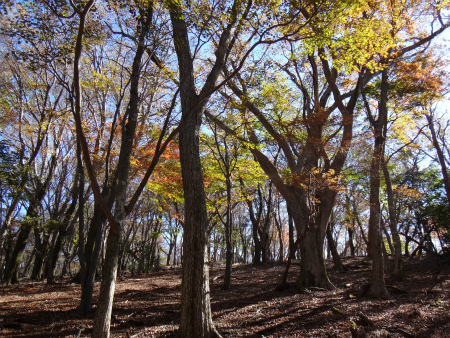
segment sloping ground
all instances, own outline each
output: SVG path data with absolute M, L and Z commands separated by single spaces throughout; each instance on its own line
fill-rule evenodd
M 329 276 L 336 287 L 334 291 L 314 290 L 299 295 L 293 287 L 283 292 L 276 290 L 284 270 L 284 265 L 273 264 L 265 266 L 240 265 L 233 268 L 232 290 L 221 290 L 224 268 L 216 267 L 211 270 L 211 290 L 213 317 L 216 327 L 223 337 L 351 337 L 351 327 L 355 331 L 394 337 L 450 337 L 450 265 L 437 264 L 436 258 L 423 258 L 405 259 L 405 279 L 398 283 L 387 278 L 388 289 L 392 298 L 381 301 L 371 300 L 361 296 L 370 278 L 370 262 L 365 258 L 346 258 L 343 263 L 351 270 L 347 272 L 336 272 L 330 265 Z M 83 319 L 76 311 L 80 294 L 80 286 L 61 283 L 49 286 L 45 284 L 22 281 L 22 284 L 0 289 L 0 337 L 88 337 L 92 326 L 93 315 Z M 117 284 L 111 331 L 111 337 L 172 337 L 179 321 L 180 285 L 180 270 L 176 268 L 145 275 L 122 278 Z M 293 283 L 298 272 L 298 265 L 294 264 L 291 269 L 289 281 Z M 96 294 L 100 285 L 96 284 Z

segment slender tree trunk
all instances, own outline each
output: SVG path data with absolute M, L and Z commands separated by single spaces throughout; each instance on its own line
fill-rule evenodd
M 65 213 L 58 232 L 54 234 L 55 237 L 53 238 L 51 248 L 48 259 L 47 266 L 47 283 L 50 284 L 54 283 L 54 272 L 62 246 L 63 240 L 66 236 L 69 230 L 73 227 L 75 223 L 75 219 L 71 220 L 76 208 L 79 198 L 78 200 L 80 186 L 79 183 L 79 173 L 77 168 L 74 180 L 72 191 L 72 200 L 70 205 Z
M 233 42 L 232 37 L 233 29 L 237 23 L 240 2 L 236 0 L 231 8 L 229 22 L 220 35 L 215 53 L 216 60 L 210 72 L 207 76 L 202 90 L 197 94 L 194 76 L 194 66 L 190 48 L 188 29 L 185 19 L 185 14 L 180 1 L 171 0 L 166 2 L 170 15 L 173 30 L 173 39 L 178 61 L 182 118 L 179 135 L 180 160 L 185 202 L 185 213 L 183 239 L 182 274 L 181 307 L 181 320 L 179 330 L 179 335 L 184 338 L 206 338 L 214 336 L 220 336 L 214 327 L 212 320 L 210 302 L 208 248 L 208 223 L 206 209 L 206 201 L 199 147 L 199 134 L 205 107 L 214 90 L 219 76 L 224 67 L 228 52 L 232 47 Z
M 226 265 L 225 272 L 223 289 L 228 291 L 231 287 L 231 279 L 233 258 L 232 235 L 232 223 L 231 200 L 231 177 L 228 171 L 226 177 L 227 199 L 227 207 L 225 228 L 226 246 Z M 224 163 L 227 171 L 229 170 L 229 163 Z M 226 159 L 228 158 L 228 153 L 225 153 Z
M 129 104 L 125 115 L 127 118 L 122 128 L 122 139 L 115 179 L 117 186 L 115 197 L 115 209 L 113 222 L 110 222 L 110 229 L 108 235 L 105 260 L 102 272 L 102 280 L 97 310 L 96 312 L 93 330 L 93 338 L 108 338 L 109 336 L 111 315 L 119 260 L 121 238 L 123 234 L 124 223 L 126 216 L 126 207 L 128 183 L 128 176 L 139 111 L 139 83 L 141 71 L 141 63 L 142 57 L 145 51 L 145 43 L 153 18 L 153 3 L 149 2 L 142 10 L 142 24 L 139 36 L 138 43 L 132 66 L 130 81 L 130 93 Z
M 119 252 L 118 248 L 120 244 L 120 240 L 121 232 L 118 233 L 110 229 L 107 240 L 106 257 L 102 271 L 102 280 L 97 308 L 95 316 L 94 325 L 92 335 L 93 338 L 105 338 L 109 337 L 113 298 L 114 298 L 115 284 L 117 272 Z
M 331 252 L 335 268 L 340 271 L 345 271 L 345 268 L 343 264 L 339 254 L 336 247 L 336 244 L 333 237 L 332 231 L 334 227 L 334 223 L 330 223 L 327 228 L 326 233 L 326 235 L 328 243 L 329 248 Z
M 295 259 L 295 255 L 294 244 L 295 243 L 294 236 L 294 221 L 289 207 L 287 208 L 288 218 L 288 222 L 289 230 L 288 228 L 289 234 L 289 256 L 291 256 L 291 254 L 294 250 L 294 255 L 293 259 Z
M 354 226 L 352 225 L 347 228 L 348 235 L 349 237 L 348 241 L 350 250 L 350 256 L 353 257 L 355 256 L 355 252 L 354 239 L 353 240 L 354 234 Z
M 279 262 L 283 262 L 284 260 L 284 252 L 283 233 L 282 224 L 276 215 L 275 219 L 275 223 L 277 228 L 279 240 L 279 251 L 278 260 Z
M 433 145 L 436 151 L 438 156 L 438 160 L 441 167 L 441 172 L 443 176 L 444 187 L 445 189 L 449 205 L 450 205 L 450 179 L 444 154 L 440 145 L 438 141 L 437 136 L 434 125 L 434 118 L 432 114 L 428 113 L 426 116 L 428 122 L 428 126 L 431 133 Z
M 386 68 L 382 73 L 381 93 L 378 110 L 378 117 L 376 121 L 372 116 L 369 107 L 366 107 L 373 127 L 375 136 L 374 149 L 372 156 L 370 171 L 370 199 L 369 235 L 370 251 L 372 262 L 372 277 L 369 292 L 369 296 L 375 298 L 386 298 L 389 296 L 385 286 L 384 275 L 384 263 L 383 258 L 381 224 L 380 189 L 380 171 L 384 148 L 384 130 L 387 126 L 387 103 L 388 71 Z

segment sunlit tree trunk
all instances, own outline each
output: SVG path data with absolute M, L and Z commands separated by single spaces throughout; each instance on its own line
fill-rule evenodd
M 394 260 L 393 277 L 397 279 L 401 279 L 403 274 L 402 261 L 402 246 L 400 237 L 398 229 L 397 215 L 394 198 L 394 194 L 390 174 L 386 163 L 383 160 L 383 172 L 385 180 L 388 200 L 389 220 L 389 226 L 391 230 L 394 250 Z
M 121 239 L 122 239 L 125 219 L 127 215 L 126 204 L 127 200 L 128 178 L 136 128 L 138 121 L 139 105 L 139 82 L 140 78 L 142 57 L 145 51 L 145 44 L 147 37 L 153 18 L 153 3 L 149 2 L 146 6 L 141 9 L 142 21 L 138 39 L 138 43 L 133 61 L 130 79 L 130 94 L 129 103 L 125 115 L 127 120 L 123 122 L 122 133 L 122 139 L 115 179 L 117 185 L 114 196 L 115 202 L 114 221 L 110 223 L 110 227 L 107 240 L 106 252 L 104 265 L 102 271 L 102 280 L 100 292 L 93 330 L 93 338 L 105 338 L 109 337 L 110 324 L 113 300 L 119 260 Z
M 372 261 L 372 277 L 369 292 L 369 296 L 375 298 L 385 298 L 389 296 L 385 286 L 384 275 L 384 266 L 382 244 L 383 246 L 381 227 L 380 186 L 380 173 L 384 148 L 385 136 L 384 129 L 387 128 L 387 117 L 388 113 L 387 109 L 388 89 L 388 70 L 384 68 L 382 75 L 380 97 L 378 108 L 378 118 L 375 120 L 366 100 L 365 99 L 367 113 L 373 128 L 374 136 L 375 140 L 370 169 L 370 195 L 369 199 L 370 203 L 369 232 L 370 253 Z

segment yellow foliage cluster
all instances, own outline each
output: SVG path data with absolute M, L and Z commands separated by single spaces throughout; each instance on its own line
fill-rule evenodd
M 410 187 L 406 185 L 401 185 L 399 186 L 395 186 L 394 188 L 394 192 L 395 192 L 401 196 L 403 197 L 410 198 L 416 200 L 423 198 L 423 194 L 418 191 L 414 188 Z

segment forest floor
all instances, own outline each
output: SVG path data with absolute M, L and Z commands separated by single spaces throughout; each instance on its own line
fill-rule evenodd
M 370 336 L 387 337 L 450 337 L 450 264 L 438 264 L 437 259 L 417 257 L 413 259 L 404 258 L 405 278 L 401 281 L 386 280 L 391 297 L 386 300 L 372 300 L 362 296 L 370 277 L 370 261 L 365 258 L 346 258 L 343 263 L 350 269 L 346 273 L 334 270 L 331 262 L 327 262 L 329 269 L 329 277 L 336 287 L 332 292 L 318 289 L 299 294 L 293 287 L 283 291 L 277 291 L 285 264 L 272 264 L 259 266 L 237 265 L 233 267 L 232 289 L 227 291 L 221 289 L 224 272 L 223 267 L 212 267 L 211 272 L 211 302 L 214 324 L 223 337 L 352 337 L 351 328 L 355 327 L 359 334 L 366 333 Z M 93 313 L 84 319 L 76 311 L 80 295 L 80 286 L 62 282 L 52 285 L 22 279 L 21 284 L 0 288 L 0 337 L 88 337 L 93 323 Z M 180 309 L 180 268 L 175 268 L 143 275 L 122 277 L 118 280 L 114 302 L 111 330 L 111 337 L 173 337 L 179 321 Z M 299 268 L 298 263 L 293 263 L 289 276 L 289 282 L 294 284 Z M 98 295 L 99 282 L 95 284 L 95 295 Z

